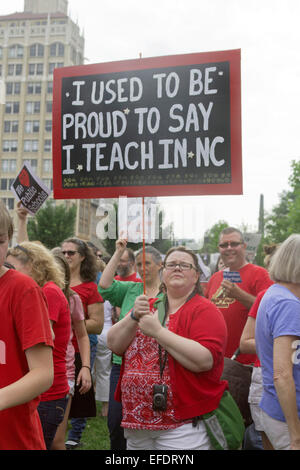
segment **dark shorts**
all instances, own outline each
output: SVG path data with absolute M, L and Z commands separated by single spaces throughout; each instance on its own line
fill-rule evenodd
M 64 397 L 56 400 L 40 402 L 38 409 L 40 419 L 42 426 L 44 438 L 47 450 L 51 450 L 52 443 L 56 433 L 56 430 L 63 420 L 68 400 L 68 395 Z

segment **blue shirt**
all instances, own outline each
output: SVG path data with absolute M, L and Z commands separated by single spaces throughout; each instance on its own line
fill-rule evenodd
M 256 331 L 255 336 L 257 353 L 261 362 L 263 382 L 263 395 L 259 406 L 271 417 L 280 421 L 286 421 L 278 399 L 273 379 L 273 349 L 274 339 L 278 337 L 287 335 L 300 337 L 300 300 L 285 287 L 278 284 L 273 284 L 267 291 L 260 304 L 256 320 Z M 295 349 L 291 349 L 291 360 L 293 360 L 293 375 L 296 387 L 296 397 L 299 417 L 300 415 L 300 355 L 298 349 L 298 343 L 295 343 Z

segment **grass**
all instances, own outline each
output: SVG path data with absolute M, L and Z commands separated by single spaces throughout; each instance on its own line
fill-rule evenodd
M 94 418 L 88 418 L 87 421 L 86 427 L 82 435 L 81 443 L 83 443 L 78 450 L 110 450 L 110 443 L 108 430 L 107 425 L 107 418 L 101 417 L 101 403 L 96 401 L 97 407 L 97 416 Z

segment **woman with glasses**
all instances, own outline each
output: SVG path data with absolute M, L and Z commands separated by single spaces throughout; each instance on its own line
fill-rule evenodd
M 114 278 L 121 259 L 126 251 L 127 242 L 124 238 L 116 241 L 116 250 L 103 272 L 99 284 L 99 291 L 105 300 L 107 300 L 114 306 L 120 308 L 120 312 L 119 321 L 131 310 L 137 297 L 143 293 L 145 288 L 146 295 L 150 298 L 155 298 L 159 295 L 160 283 L 161 285 L 160 273 L 162 265 L 162 258 L 160 252 L 152 246 L 145 246 L 145 258 L 143 263 L 143 254 L 141 250 L 137 253 L 135 259 L 138 272 L 142 279 L 145 280 L 145 287 L 142 282 L 126 281 L 121 281 Z M 110 392 L 108 418 L 108 425 L 112 450 L 124 450 L 126 447 L 123 430 L 120 426 L 122 415 L 122 405 L 114 400 L 115 389 L 117 385 L 120 373 L 122 358 L 114 355 L 113 363 L 110 380 Z
M 162 271 L 162 283 L 163 299 L 151 299 L 146 295 L 142 295 L 137 298 L 132 311 L 108 331 L 108 344 L 115 353 L 123 356 L 123 367 L 118 386 L 118 394 L 123 406 L 123 418 L 122 423 L 127 441 L 127 449 L 138 450 L 212 449 L 211 444 L 202 420 L 195 420 L 200 416 L 217 408 L 227 385 L 221 378 L 227 334 L 224 319 L 216 307 L 201 295 L 201 289 L 199 281 L 200 271 L 196 255 L 184 247 L 173 247 L 166 255 Z
M 63 419 L 68 399 L 69 388 L 66 369 L 66 356 L 68 341 L 70 336 L 71 326 L 70 309 L 66 298 L 62 291 L 64 287 L 64 274 L 50 251 L 41 244 L 30 242 L 24 242 L 8 251 L 8 255 L 7 260 L 20 272 L 34 279 L 36 283 L 40 286 L 47 301 L 49 314 L 49 319 L 53 330 L 54 336 L 53 363 L 54 361 L 54 380 L 52 386 L 41 395 L 38 410 L 43 430 L 44 437 L 47 450 L 50 450 L 57 428 Z
M 5 263 L 9 243 L 13 235 L 13 225 L 12 220 L 6 208 L 0 202 L 0 316 L 1 320 L 0 339 L 0 450 L 45 450 L 45 443 L 37 408 L 39 401 L 39 396 L 51 387 L 53 380 L 53 364 L 52 353 L 53 343 L 49 321 L 47 304 L 40 288 L 34 280 L 13 269 L 6 268 Z
M 90 337 L 91 349 L 91 360 L 90 364 L 92 368 L 97 343 L 97 339 L 96 335 L 101 333 L 103 327 L 104 319 L 103 299 L 98 292 L 96 283 L 97 269 L 96 257 L 85 241 L 75 238 L 68 238 L 62 244 L 62 253 L 65 257 L 69 265 L 71 277 L 70 284 L 70 288 L 76 292 L 80 297 L 82 302 L 85 314 L 86 330 Z M 85 427 L 86 421 L 85 416 L 90 416 L 94 413 L 95 402 L 92 388 L 88 394 L 79 396 L 77 387 L 76 386 L 70 413 L 71 416 L 79 416 L 73 418 L 71 422 L 72 426 L 69 432 L 66 447 L 72 449 L 79 446 L 82 433 Z M 82 365 L 78 345 L 74 335 L 73 342 L 75 350 L 75 363 L 76 367 L 75 382 L 81 369 L 85 364 Z M 83 412 L 83 406 L 86 406 L 86 415 Z

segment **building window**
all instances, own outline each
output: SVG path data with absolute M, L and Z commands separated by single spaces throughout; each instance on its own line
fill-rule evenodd
M 41 82 L 29 82 L 27 85 L 27 93 L 30 94 L 41 94 Z
M 48 73 L 49 75 L 53 74 L 55 68 L 60 68 L 64 66 L 64 63 L 62 62 L 58 62 L 60 63 L 49 63 L 48 66 Z
M 16 152 L 17 150 L 17 140 L 3 140 L 3 143 L 2 148 L 3 152 Z
M 4 204 L 7 208 L 9 210 L 13 210 L 14 208 L 14 198 L 2 198 L 2 200 Z
M 19 102 L 7 102 L 5 106 L 5 113 L 8 114 L 18 114 L 19 112 Z
M 4 121 L 4 132 L 7 133 L 14 133 L 18 132 L 18 121 Z
M 43 75 L 43 64 L 41 63 L 35 63 L 33 64 L 29 64 L 28 69 L 28 75 L 32 76 L 33 75 Z
M 22 45 L 16 44 L 11 46 L 10 46 L 8 50 L 8 57 L 11 58 L 22 58 L 23 56 L 23 51 L 24 49 Z
M 52 95 L 53 91 L 53 81 L 49 81 L 47 85 L 47 93 L 51 93 Z
M 14 173 L 16 170 L 16 159 L 2 159 L 1 164 L 1 168 L 3 173 Z
M 51 132 L 52 130 L 52 120 L 46 120 L 45 123 L 45 131 L 47 132 Z
M 21 83 L 19 82 L 7 82 L 6 85 L 6 93 L 7 95 L 20 94 L 21 87 Z
M 39 101 L 36 101 L 32 102 L 26 102 L 26 113 L 29 114 L 35 114 L 40 113 L 40 103 Z
M 51 152 L 52 146 L 52 140 L 48 139 L 47 138 L 44 142 L 44 152 Z
M 43 162 L 43 172 L 47 173 L 52 172 L 52 159 L 44 159 Z
M 64 44 L 58 42 L 56 43 L 51 44 L 50 49 L 50 56 L 53 57 L 60 57 L 64 56 Z
M 38 140 L 24 140 L 24 152 L 37 152 L 38 150 Z
M 52 101 L 47 101 L 46 104 L 46 112 L 48 113 L 52 113 Z
M 25 121 L 25 123 L 24 127 L 25 133 L 35 133 L 39 132 L 40 126 L 40 122 L 37 120 L 33 120 L 35 121 Z
M 34 44 L 30 46 L 30 57 L 43 57 L 44 55 L 44 46 L 41 44 Z
M 8 67 L 8 76 L 20 76 L 22 73 L 22 64 L 9 64 Z
M 53 187 L 53 183 L 52 179 L 42 178 L 42 180 L 46 187 L 52 191 Z
M 24 159 L 23 161 L 23 165 L 25 164 L 30 165 L 33 170 L 36 171 L 37 169 L 38 164 L 38 160 L 36 159 Z
M 10 190 L 12 183 L 13 185 L 14 179 L 15 178 L 6 179 L 8 178 L 1 178 L 0 183 L 0 189 L 3 190 Z

